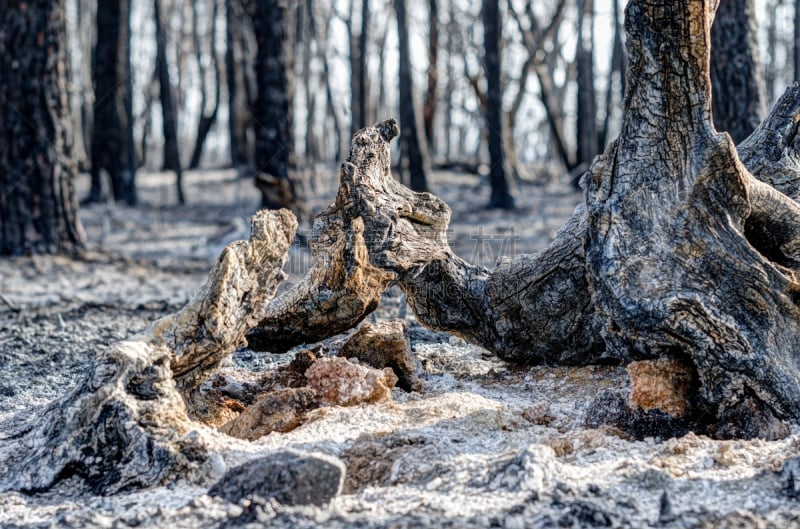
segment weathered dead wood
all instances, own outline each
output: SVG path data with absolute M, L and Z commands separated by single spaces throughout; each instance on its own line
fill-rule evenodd
M 683 358 L 697 371 L 698 385 L 692 404 L 721 422 L 714 429 L 726 436 L 753 435 L 752 425 L 733 425 L 745 415 L 735 411 L 741 407 L 766 409 L 766 413 L 757 418 L 756 435 L 768 435 L 776 418 L 800 419 L 799 325 L 795 277 L 756 249 L 745 236 L 745 225 L 752 212 L 751 192 L 761 189 L 739 160 L 729 136 L 715 132 L 711 122 L 709 67 L 709 34 L 715 2 L 695 1 L 669 5 L 653 0 L 631 1 L 626 14 L 630 63 L 623 125 L 620 138 L 595 161 L 587 185 L 588 225 L 586 249 L 589 284 L 596 307 L 606 320 L 603 335 L 607 347 L 635 358 Z M 797 222 L 787 202 L 781 224 Z M 780 247 L 791 247 L 792 240 L 780 240 Z
M 800 419 L 800 371 L 796 269 L 800 214 L 798 204 L 796 133 L 800 89 L 790 88 L 764 123 L 742 144 L 743 165 L 729 137 L 714 130 L 711 119 L 709 68 L 709 36 L 714 4 L 698 0 L 677 5 L 651 0 L 633 0 L 626 19 L 630 64 L 622 134 L 594 163 L 586 178 L 587 198 L 544 253 L 503 261 L 494 271 L 470 265 L 453 254 L 445 241 L 450 208 L 428 193 L 413 193 L 399 185 L 371 152 L 388 152 L 388 143 L 397 133 L 393 120 L 356 133 L 350 163 L 344 165 L 341 193 L 347 198 L 347 219 L 358 219 L 370 265 L 393 273 L 420 322 L 432 328 L 452 332 L 513 361 L 581 364 L 609 358 L 623 361 L 668 358 L 685 365 L 696 382 L 687 394 L 688 417 L 703 417 L 704 424 L 692 423 L 720 436 L 773 436 L 786 429 L 776 426 L 782 418 Z M 318 332 L 310 325 L 304 331 L 307 337 Z M 322 219 L 341 225 L 341 218 Z
M 399 193 L 403 196 L 409 196 L 413 193 L 393 180 L 390 171 L 389 141 L 399 133 L 393 121 L 377 128 L 370 127 L 354 134 L 350 156 L 340 171 L 340 186 L 334 202 L 316 218 L 309 241 L 312 257 L 311 268 L 302 282 L 271 302 L 257 327 L 247 335 L 250 348 L 260 351 L 282 352 L 296 345 L 316 342 L 354 327 L 376 308 L 385 289 L 393 278 L 394 274 L 371 264 L 364 234 L 374 232 L 365 226 L 362 213 L 352 198 L 352 192 L 356 186 L 377 186 L 375 192 L 385 193 L 389 196 Z
M 181 393 L 190 395 L 198 383 L 244 342 L 244 333 L 253 326 L 285 274 L 280 270 L 298 224 L 290 212 L 282 211 L 261 211 L 252 218 L 250 240 L 231 243 L 223 252 L 198 293 L 181 312 L 155 321 L 144 333 L 116 344 L 99 353 L 86 380 L 73 391 L 50 404 L 3 442 L 0 452 L 0 490 L 40 491 L 70 476 L 80 476 L 93 492 L 107 494 L 136 487 L 156 484 L 179 472 L 184 474 L 206 458 L 208 450 L 220 437 L 214 431 L 192 420 Z

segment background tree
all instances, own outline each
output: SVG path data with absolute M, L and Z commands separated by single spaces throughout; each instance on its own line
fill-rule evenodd
M 207 14 L 210 2 L 210 26 L 206 35 L 201 35 L 200 28 L 198 3 L 195 3 L 192 12 L 192 29 L 193 43 L 201 88 L 201 99 L 196 138 L 189 165 L 189 169 L 195 169 L 199 167 L 204 145 L 209 133 L 217 118 L 221 100 L 220 79 L 220 66 L 217 51 L 217 34 L 218 0 L 212 0 L 202 4 Z M 209 110 L 208 101 L 209 84 L 205 58 L 210 58 L 212 79 L 211 86 L 214 92 L 214 97 Z
M 156 31 L 157 50 L 156 55 L 156 66 L 162 115 L 162 122 L 164 139 L 163 154 L 163 170 L 176 172 L 176 191 L 179 205 L 185 204 L 185 199 L 182 182 L 183 172 L 180 157 L 177 129 L 177 113 L 172 93 L 172 87 L 166 53 L 166 33 L 164 29 L 163 15 L 160 0 L 154 0 L 154 16 Z
M 274 209 L 283 208 L 298 209 L 298 199 L 294 181 L 289 172 L 294 166 L 294 139 L 292 131 L 293 72 L 292 48 L 292 27 L 291 14 L 286 0 L 263 0 L 255 3 L 252 15 L 254 31 L 257 38 L 258 48 L 255 70 L 258 92 L 253 112 L 255 132 L 256 185 L 262 193 L 262 206 Z
M 225 0 L 226 12 L 226 45 L 225 58 L 226 80 L 228 95 L 228 127 L 231 164 L 236 167 L 252 163 L 252 156 L 248 137 L 251 121 L 251 106 L 253 99 L 251 92 L 248 71 L 250 49 L 247 44 L 247 25 L 250 19 L 239 0 Z
M 420 120 L 417 115 L 418 107 L 413 83 L 409 42 L 410 38 L 407 20 L 406 0 L 394 0 L 394 5 L 398 28 L 399 62 L 398 78 L 399 82 L 399 112 L 400 122 L 403 132 L 400 138 L 401 158 L 401 169 L 406 175 L 411 188 L 416 191 L 428 191 L 427 174 L 429 165 L 427 147 L 424 138 Z
M 0 13 L 0 140 L 0 255 L 34 253 L 75 252 L 83 246 L 83 233 L 78 219 L 74 183 L 77 168 L 73 155 L 73 143 L 66 85 L 68 77 L 66 51 L 64 0 L 37 0 L 26 2 L 11 1 L 3 3 L 4 9 Z
M 368 108 L 367 101 L 368 96 L 367 71 L 367 61 L 370 15 L 369 0 L 361 0 L 360 19 L 360 25 L 358 31 L 356 31 L 353 15 L 355 11 L 354 0 L 350 0 L 349 16 L 344 18 L 349 34 L 349 53 L 351 77 L 350 81 L 351 89 L 351 134 L 367 125 L 367 112 Z
M 500 42 L 501 34 L 501 23 L 499 7 L 499 0 L 483 0 L 482 15 L 484 34 L 484 65 L 487 81 L 486 124 L 488 135 L 488 142 L 490 162 L 489 176 L 491 185 L 491 195 L 488 208 L 497 208 L 512 209 L 515 205 L 511 190 L 511 185 L 506 163 L 505 142 L 506 135 L 502 104 L 501 69 Z
M 754 0 L 727 0 L 720 3 L 711 31 L 711 75 L 713 94 L 712 100 L 714 123 L 718 130 L 728 132 L 736 143 L 740 142 L 747 138 L 759 124 L 765 113 L 764 87 L 757 41 L 755 7 Z
M 579 14 L 577 48 L 575 58 L 577 74 L 577 118 L 576 122 L 577 154 L 576 161 L 581 164 L 589 165 L 599 150 L 598 140 L 597 111 L 595 85 L 593 48 L 594 44 L 594 0 L 578 0 L 578 6 Z
M 110 0 L 97 3 L 97 42 L 94 53 L 94 66 L 92 73 L 94 88 L 94 121 L 92 129 L 91 156 L 91 188 L 87 202 L 97 202 L 103 198 L 102 171 L 107 172 L 114 200 L 123 201 L 132 206 L 137 204 L 135 180 L 136 165 L 133 129 L 131 60 L 130 55 L 130 20 L 131 8 L 129 0 Z
M 429 9 L 428 14 L 428 58 L 427 81 L 427 89 L 425 95 L 423 107 L 423 122 L 425 134 L 429 152 L 435 148 L 434 141 L 434 120 L 438 99 L 438 91 L 439 35 L 439 13 L 438 0 L 429 0 L 428 5 Z

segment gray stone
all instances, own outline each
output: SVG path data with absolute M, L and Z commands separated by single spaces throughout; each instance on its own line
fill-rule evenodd
M 222 497 L 232 502 L 237 502 L 250 496 L 269 497 L 287 505 L 323 505 L 342 492 L 345 475 L 345 464 L 337 458 L 319 453 L 307 454 L 288 451 L 282 451 L 246 463 L 230 470 L 209 491 L 209 495 Z

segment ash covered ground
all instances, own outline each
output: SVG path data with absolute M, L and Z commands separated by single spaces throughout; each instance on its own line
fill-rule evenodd
M 313 411 L 305 424 L 288 433 L 274 433 L 220 455 L 206 476 L 150 489 L 105 497 L 88 495 L 74 477 L 41 494 L 0 493 L 0 527 L 600 527 L 800 527 L 800 503 L 786 494 L 780 472 L 784 461 L 798 454 L 800 431 L 781 441 L 717 441 L 691 434 L 680 438 L 632 440 L 614 428 L 585 428 L 588 404 L 604 389 L 625 387 L 628 380 L 622 367 L 551 368 L 508 365 L 464 341 L 419 327 L 397 289 L 390 289 L 370 321 L 406 319 L 413 348 L 425 368 L 424 393 L 393 389 L 391 402 L 351 407 L 324 407 Z M 234 172 L 206 171 L 186 175 L 188 206 L 176 207 L 171 175 L 147 174 L 140 176 L 141 209 L 102 205 L 84 208 L 81 215 L 91 247 L 82 259 L 46 256 L 0 260 L 0 447 L 17 423 L 79 383 L 97 351 L 144 329 L 149 321 L 178 310 L 190 297 L 225 244 L 246 235 L 247 220 L 259 203 L 250 181 L 237 179 Z M 488 200 L 488 185 L 472 174 L 436 173 L 430 187 L 453 208 L 450 242 L 457 254 L 474 263 L 491 266 L 498 256 L 539 252 L 583 197 L 566 185 L 526 186 L 519 190 L 520 210 L 509 213 L 481 209 Z M 339 456 L 348 467 L 344 493 L 322 507 L 292 507 L 261 499 L 232 502 L 205 494 L 217 478 L 235 465 L 286 448 Z M 262 372 L 287 362 L 291 355 L 270 355 L 241 349 L 226 368 Z M 290 252 L 287 287 L 301 278 L 310 258 L 301 237 Z M 330 171 L 321 196 L 332 195 L 335 171 Z M 311 214 L 325 207 L 324 197 L 309 203 Z M 300 232 L 310 229 L 306 218 Z

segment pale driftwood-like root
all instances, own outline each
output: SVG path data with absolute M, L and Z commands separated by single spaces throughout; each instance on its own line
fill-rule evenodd
M 397 126 L 392 120 L 377 128 L 368 128 L 354 134 L 350 155 L 340 172 L 340 186 L 334 202 L 315 219 L 310 241 L 312 261 L 309 271 L 303 281 L 274 300 L 261 315 L 260 322 L 248 335 L 249 346 L 256 351 L 282 352 L 294 346 L 305 343 L 314 343 L 354 327 L 376 308 L 386 287 L 395 276 L 392 272 L 371 263 L 365 238 L 374 235 L 371 226 L 366 226 L 362 211 L 353 203 L 351 192 L 357 185 L 375 185 L 391 179 L 389 141 L 398 134 Z
M 244 333 L 255 323 L 254 314 L 260 313 L 274 293 L 278 282 L 285 277 L 281 269 L 298 224 L 287 210 L 260 212 L 253 217 L 250 240 L 232 243 L 224 250 L 200 291 L 186 307 L 176 314 L 156 321 L 144 333 L 111 346 L 97 356 L 87 379 L 67 395 L 51 403 L 9 438 L 1 440 L 0 490 L 38 491 L 47 489 L 61 480 L 74 476 L 81 477 L 92 492 L 105 494 L 160 483 L 179 472 L 185 473 L 205 459 L 218 434 L 190 418 L 182 393 L 189 392 L 225 358 L 244 342 Z

